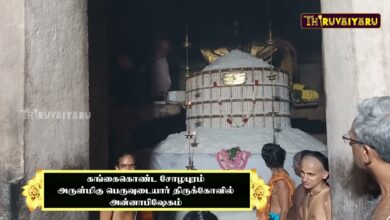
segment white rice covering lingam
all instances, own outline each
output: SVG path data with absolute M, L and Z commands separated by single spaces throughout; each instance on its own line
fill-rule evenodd
M 240 128 L 229 127 L 226 123 L 226 114 L 218 116 L 219 105 L 216 100 L 229 104 L 229 97 L 216 97 L 215 94 L 219 94 L 217 90 L 221 85 L 220 79 L 212 74 L 216 72 L 235 71 L 249 68 L 247 75 L 247 81 L 243 87 L 248 86 L 249 90 L 264 83 L 268 84 L 273 83 L 281 88 L 288 85 L 288 78 L 281 78 L 271 82 L 263 77 L 258 85 L 254 85 L 255 78 L 261 76 L 252 69 L 260 71 L 264 68 L 270 70 L 264 74 L 279 72 L 270 65 L 262 60 L 240 51 L 235 50 L 219 59 L 188 79 L 186 92 L 187 96 L 193 103 L 201 103 L 187 111 L 187 124 L 191 131 L 196 131 L 196 138 L 198 145 L 194 150 L 194 165 L 196 169 L 221 169 L 216 159 L 216 153 L 223 149 L 228 149 L 239 146 L 242 151 L 249 151 L 251 155 L 244 169 L 256 169 L 258 174 L 267 182 L 271 175 L 261 156 L 262 145 L 273 142 L 272 117 L 259 116 L 250 118 L 246 124 Z M 322 152 L 326 154 L 327 147 L 309 135 L 298 129 L 290 128 L 289 108 L 279 104 L 278 112 L 283 111 L 287 114 L 277 126 L 282 130 L 276 133 L 277 141 L 287 152 L 286 159 L 284 166 L 296 183 L 300 184 L 300 178 L 294 174 L 292 167 L 293 156 L 298 152 L 304 150 L 313 150 Z M 189 150 L 188 141 L 185 137 L 187 131 L 169 135 L 166 139 L 157 145 L 151 155 L 151 169 L 172 169 L 176 170 L 185 169 L 188 164 L 188 154 Z M 225 220 L 248 219 L 256 219 L 255 212 L 214 212 L 219 218 Z M 272 98 L 270 93 L 263 92 L 256 97 L 261 105 L 257 113 L 267 113 L 271 111 L 271 101 L 261 101 L 266 98 Z M 241 107 L 247 104 L 244 99 L 250 99 L 250 94 L 245 97 L 246 92 L 240 93 L 243 100 L 235 109 L 230 106 L 234 114 L 242 114 L 246 112 L 236 112 L 240 110 L 248 111 Z M 282 89 L 277 95 L 282 99 L 289 99 L 289 93 Z M 175 218 L 181 220 L 186 212 L 178 212 Z M 239 116 L 232 124 L 241 125 Z M 215 117 L 216 113 L 218 122 L 213 122 L 211 116 Z M 193 90 L 200 91 L 201 95 L 194 94 Z M 254 78 L 248 77 L 248 74 L 253 74 Z M 259 121 L 264 118 L 263 124 Z M 198 121 L 200 126 L 195 126 Z M 195 119 L 188 119 L 188 117 L 192 117 Z

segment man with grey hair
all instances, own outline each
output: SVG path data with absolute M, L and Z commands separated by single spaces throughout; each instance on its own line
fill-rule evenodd
M 381 197 L 378 205 L 374 213 L 372 220 L 390 220 L 390 160 L 390 96 L 383 96 L 365 99 L 358 107 L 358 113 L 353 122 L 349 134 L 342 136 L 343 140 L 348 143 L 352 148 L 355 163 L 358 167 L 367 171 L 370 173 L 379 185 L 381 192 Z

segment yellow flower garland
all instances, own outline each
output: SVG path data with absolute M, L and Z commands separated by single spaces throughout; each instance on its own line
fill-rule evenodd
M 27 185 L 23 186 L 23 190 L 22 195 L 26 197 L 26 203 L 27 207 L 30 212 L 34 211 L 37 208 L 42 207 L 43 203 L 43 172 L 42 170 L 38 170 L 36 174 L 32 179 L 28 181 Z
M 250 176 L 251 192 L 251 201 L 253 205 L 257 210 L 261 210 L 267 206 L 268 199 L 271 194 L 270 189 L 270 187 L 266 184 L 264 180 L 259 177 L 255 169 L 252 169 L 251 172 Z

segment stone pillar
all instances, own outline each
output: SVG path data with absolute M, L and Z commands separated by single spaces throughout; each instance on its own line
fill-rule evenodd
M 87 219 L 89 215 L 85 212 L 42 212 L 38 210 L 30 214 L 25 207 L 24 199 L 21 195 L 21 186 L 34 176 L 37 169 L 87 169 L 89 165 L 89 141 L 88 68 L 87 4 L 85 0 L 55 0 L 51 1 L 43 0 L 18 0 L 10 2 L 1 0 L 3 6 L 0 10 L 0 48 L 2 52 L 0 56 L 0 72 L 2 78 L 0 88 L 0 144 L 1 186 L 2 192 L 0 196 L 0 219 Z M 71 111 L 71 118 L 63 115 Z M 4 189 L 8 189 L 4 194 Z
M 348 0 L 342 1 L 330 0 L 321 0 L 322 13 L 381 13 L 383 27 L 379 29 L 323 29 L 323 52 L 325 87 L 327 103 L 326 116 L 331 178 L 333 214 L 333 219 L 363 219 L 367 212 L 367 195 L 363 190 L 363 173 L 353 167 L 353 158 L 351 148 L 342 142 L 341 136 L 347 133 L 356 114 L 357 104 L 365 98 L 390 94 L 390 68 L 388 60 L 390 60 L 390 30 L 388 24 L 390 20 L 390 7 L 385 0 L 372 1 L 364 0 Z
M 0 220 L 6 220 L 11 219 L 11 184 L 20 181 L 24 176 L 24 152 L 23 139 L 24 129 L 23 120 L 20 120 L 20 113 L 23 109 L 24 101 L 24 56 L 25 52 L 24 23 L 24 0 L 17 0 L 10 2 L 4 0 L 0 0 L 0 4 L 4 6 L 0 8 L 0 78 L 0 150 Z
M 90 125 L 90 169 L 109 169 L 108 130 L 108 98 L 108 60 L 110 60 L 110 54 L 108 48 L 108 16 L 107 14 L 111 6 L 110 1 L 102 0 L 88 0 L 88 9 L 89 57 L 89 90 L 90 94 L 89 102 L 91 114 Z

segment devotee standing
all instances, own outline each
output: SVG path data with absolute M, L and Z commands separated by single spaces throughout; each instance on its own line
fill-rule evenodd
M 301 173 L 302 183 L 306 191 L 305 197 L 299 208 L 303 214 L 302 220 L 331 220 L 331 209 L 330 188 L 327 182 L 329 175 L 329 171 L 328 160 L 326 156 L 319 152 L 315 151 L 310 151 L 305 154 L 302 159 L 301 164 Z
M 136 212 L 130 211 L 101 211 L 100 214 L 100 220 L 135 220 L 135 218 Z M 135 158 L 133 154 L 129 153 L 126 153 L 119 156 L 117 163 L 115 167 L 116 170 L 134 170 L 135 168 Z
M 295 185 L 293 181 L 290 177 L 287 171 L 283 168 L 286 155 L 286 151 L 277 144 L 273 144 L 269 143 L 264 145 L 262 151 L 262 156 L 268 168 L 271 168 L 272 176 L 268 183 L 270 187 L 271 195 L 270 199 L 267 206 L 264 210 L 257 210 L 257 216 L 259 220 L 286 220 L 287 218 L 288 211 L 291 205 L 292 194 L 294 193 Z
M 155 100 L 156 101 L 166 100 L 167 94 L 171 86 L 171 81 L 168 62 L 167 57 L 169 50 L 169 42 L 164 39 L 158 39 L 156 45 L 153 63 L 151 67 L 151 93 Z
M 390 220 L 390 145 L 390 96 L 383 96 L 365 99 L 358 107 L 358 115 L 355 117 L 348 135 L 344 135 L 343 138 L 352 148 L 355 163 L 358 167 L 367 171 L 371 174 L 380 187 L 381 193 L 380 199 L 372 218 L 372 220 Z

